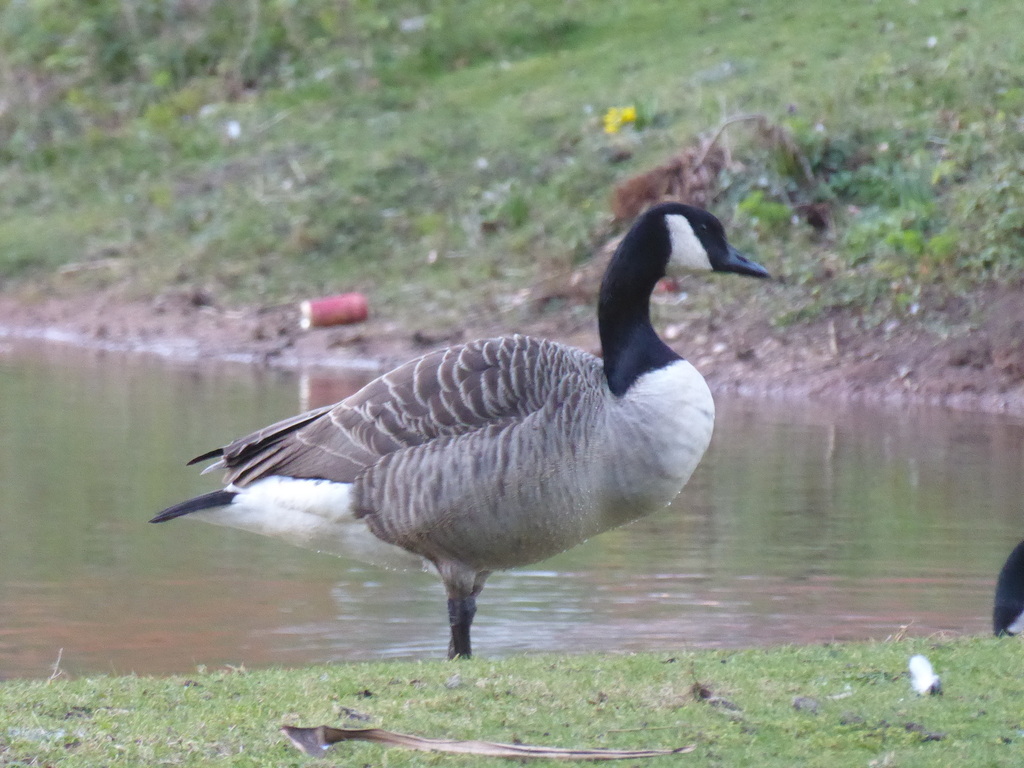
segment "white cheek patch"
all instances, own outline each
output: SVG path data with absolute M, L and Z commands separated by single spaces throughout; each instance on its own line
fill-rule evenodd
M 670 214 L 665 217 L 670 239 L 671 246 L 670 263 L 684 269 L 705 271 L 709 271 L 713 269 L 706 250 L 694 232 L 687 218 L 679 214 Z

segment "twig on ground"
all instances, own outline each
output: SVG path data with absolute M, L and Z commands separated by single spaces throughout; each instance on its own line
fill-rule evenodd
M 63 670 L 60 669 L 60 665 L 62 658 L 63 648 L 60 648 L 56 659 L 52 667 L 52 671 L 47 681 L 47 685 L 52 682 L 64 674 Z

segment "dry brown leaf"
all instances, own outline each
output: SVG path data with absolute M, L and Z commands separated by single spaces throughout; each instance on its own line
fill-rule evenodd
M 710 138 L 702 140 L 696 145 L 688 147 L 662 165 L 620 182 L 613 191 L 611 203 L 613 215 L 618 222 L 632 220 L 648 207 L 667 200 L 671 200 L 707 208 L 718 191 L 718 179 L 723 170 L 733 165 L 731 153 L 718 142 L 729 126 L 739 122 L 756 121 L 762 134 L 771 134 L 767 137 L 794 158 L 802 159 L 796 144 L 785 130 L 770 123 L 763 114 L 737 115 L 724 121 Z M 800 167 L 807 174 L 809 167 L 805 161 Z
M 399 733 L 377 728 L 361 729 L 341 729 L 325 726 L 310 728 L 284 726 L 280 729 L 298 749 L 311 756 L 321 756 L 332 744 L 349 740 L 359 740 L 423 751 L 456 754 L 469 754 L 492 757 L 590 760 L 595 761 L 643 758 L 691 752 L 695 749 L 694 745 L 668 750 L 565 749 L 470 740 L 431 739 Z

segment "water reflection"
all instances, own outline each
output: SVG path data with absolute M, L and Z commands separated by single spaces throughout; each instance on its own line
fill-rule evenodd
M 299 664 L 313 661 L 444 656 L 447 641 L 442 588 L 430 574 L 385 572 L 248 534 L 196 523 L 150 526 L 147 517 L 170 503 L 217 486 L 183 464 L 190 456 L 299 409 L 332 401 L 360 383 L 227 366 L 195 367 L 45 346 L 34 349 L 9 348 L 0 360 L 0 676 L 45 676 L 63 648 L 62 667 L 73 673 L 185 673 L 198 664 Z M 885 637 L 910 623 L 910 633 L 987 632 L 993 582 L 1003 559 L 1024 533 L 1021 509 L 1024 429 L 1019 421 L 932 410 L 890 411 L 720 399 L 718 427 L 709 454 L 679 501 L 668 510 L 534 567 L 492 576 L 483 595 L 473 635 L 479 654 L 492 657 L 525 651 L 664 649 Z

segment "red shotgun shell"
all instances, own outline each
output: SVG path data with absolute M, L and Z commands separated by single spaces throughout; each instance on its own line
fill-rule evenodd
M 368 305 L 367 298 L 362 293 L 347 293 L 323 298 L 303 301 L 300 305 L 301 317 L 300 324 L 303 329 L 360 322 L 366 320 L 368 313 Z

